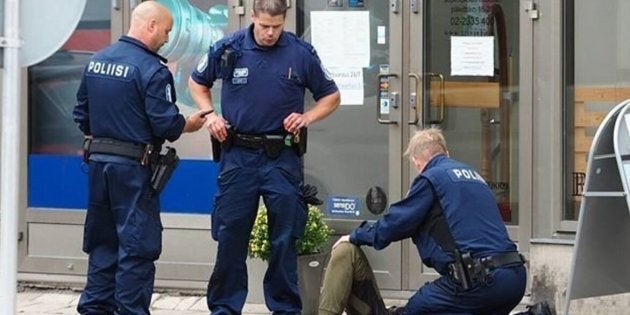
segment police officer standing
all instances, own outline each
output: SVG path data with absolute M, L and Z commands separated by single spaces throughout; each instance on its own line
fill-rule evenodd
M 74 109 L 74 120 L 89 141 L 85 157 L 89 165 L 89 201 L 85 224 L 83 250 L 90 255 L 86 287 L 80 298 L 77 309 L 80 314 L 149 314 L 155 269 L 154 262 L 160 256 L 162 227 L 160 217 L 159 194 L 152 186 L 152 170 L 164 140 L 175 141 L 184 132 L 195 132 L 206 122 L 199 111 L 186 119 L 178 111 L 172 76 L 166 65 L 166 60 L 155 52 L 167 41 L 173 22 L 170 12 L 156 1 L 140 3 L 132 12 L 129 32 L 115 43 L 94 55 L 86 67 L 77 95 L 77 104 Z
M 339 106 L 340 98 L 337 86 L 326 73 L 313 47 L 283 29 L 287 10 L 287 0 L 254 0 L 252 16 L 253 24 L 215 43 L 201 60 L 188 82 L 194 100 L 202 110 L 214 110 L 210 89 L 216 79 L 222 79 L 221 116 L 216 111 L 208 115 L 208 128 L 212 136 L 222 143 L 218 189 L 212 221 L 212 238 L 218 242 L 216 264 L 208 284 L 207 301 L 212 314 L 240 314 L 248 292 L 246 262 L 249 238 L 261 195 L 268 211 L 271 251 L 264 282 L 264 295 L 268 309 L 279 314 L 300 314 L 301 302 L 298 289 L 296 240 L 303 235 L 307 209 L 301 188 L 302 176 L 300 155 L 304 153 L 305 133 L 304 128 L 330 115 Z M 304 89 L 309 89 L 317 103 L 304 113 Z
M 523 259 L 510 239 L 500 215 L 492 192 L 482 177 L 470 166 L 449 158 L 445 140 L 439 129 L 429 128 L 418 132 L 412 137 L 406 152 L 415 168 L 419 172 L 405 198 L 391 205 L 389 213 L 376 222 L 364 222 L 349 235 L 341 237 L 334 246 L 326 273 L 319 308 L 319 315 L 342 314 L 344 308 L 348 314 L 507 314 L 521 301 L 526 285 L 526 272 Z M 392 242 L 410 238 L 416 245 L 424 265 L 435 269 L 442 277 L 423 286 L 412 296 L 404 307 L 385 309 L 370 266 L 360 246 L 371 246 L 378 250 L 385 248 Z

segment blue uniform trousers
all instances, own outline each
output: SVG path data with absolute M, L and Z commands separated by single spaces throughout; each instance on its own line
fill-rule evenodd
M 283 150 L 278 158 L 270 158 L 261 150 L 249 149 L 236 146 L 222 154 L 218 182 L 218 191 L 215 201 L 215 209 L 212 215 L 212 237 L 219 243 L 214 269 L 208 284 L 207 301 L 212 314 L 240 314 L 245 302 L 248 291 L 247 285 L 248 281 L 246 262 L 250 235 L 261 195 L 268 211 L 268 218 L 271 249 L 268 267 L 264 279 L 264 294 L 267 307 L 276 314 L 300 314 L 301 304 L 298 287 L 296 241 L 303 233 L 307 215 L 307 209 L 300 190 L 301 176 L 300 160 L 293 150 Z
M 150 189 L 150 171 L 146 166 L 90 161 L 89 182 L 89 202 L 85 224 L 83 250 L 89 254 L 89 262 L 86 287 L 80 298 L 77 309 L 80 314 L 148 314 L 153 288 L 155 270 L 154 261 L 158 259 L 161 251 L 161 239 L 162 227 L 160 219 L 158 196 Z
M 421 287 L 410 299 L 405 307 L 405 314 L 462 314 L 507 315 L 520 301 L 524 293 L 526 285 L 526 269 L 522 264 L 497 268 L 491 271 L 493 281 L 488 285 L 476 285 L 468 291 L 463 291 L 446 277 L 442 277 Z

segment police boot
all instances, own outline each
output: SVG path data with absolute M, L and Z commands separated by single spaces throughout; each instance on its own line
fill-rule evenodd
M 387 309 L 387 314 L 390 315 L 402 315 L 404 312 L 405 308 L 403 307 L 392 306 Z
M 556 315 L 555 308 L 552 308 L 547 301 L 543 301 L 537 303 L 533 305 L 527 306 L 527 311 L 515 314 L 516 315 Z
M 551 307 L 550 306 L 547 301 L 542 301 L 531 306 L 529 309 L 530 314 L 535 315 L 556 315 L 555 309 Z

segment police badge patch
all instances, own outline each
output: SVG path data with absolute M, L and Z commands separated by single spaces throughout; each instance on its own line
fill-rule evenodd
M 323 64 L 324 63 L 320 62 L 320 66 L 325 76 L 325 77 L 328 81 L 332 81 L 333 79 L 331 74 L 328 70 Z
M 172 103 L 173 101 L 172 95 L 171 84 L 167 84 L 165 90 L 165 95 L 167 100 Z
M 206 68 L 208 64 L 208 56 L 207 54 L 203 56 L 199 61 L 196 68 L 197 72 L 203 72 Z
M 248 68 L 235 68 L 233 72 L 232 84 L 238 85 L 247 84 L 248 80 Z

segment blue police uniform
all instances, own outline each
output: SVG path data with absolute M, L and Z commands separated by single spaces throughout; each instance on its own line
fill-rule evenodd
M 405 314 L 507 314 L 518 304 L 524 293 L 526 282 L 526 272 L 522 261 L 493 268 L 490 273 L 487 283 L 474 283 L 472 289 L 464 290 L 448 275 L 448 265 L 454 262 L 453 254 L 444 250 L 422 225 L 429 219 L 429 214 L 435 203 L 440 203 L 444 217 L 457 247 L 462 252 L 470 252 L 475 259 L 501 254 L 517 252 L 515 244 L 510 240 L 491 191 L 481 176 L 472 168 L 465 164 L 451 159 L 444 155 L 438 155 L 429 162 L 421 174 L 416 177 L 406 197 L 391 206 L 389 213 L 379 220 L 372 224 L 365 222 L 351 233 L 350 240 L 353 244 L 373 246 L 376 250 L 384 248 L 394 241 L 411 238 L 415 244 L 424 264 L 435 269 L 442 277 L 422 287 L 411 297 L 406 306 Z
M 111 154 L 90 154 L 89 163 L 89 201 L 85 224 L 83 250 L 90 255 L 86 287 L 81 296 L 77 310 L 82 314 L 149 314 L 155 269 L 154 262 L 160 256 L 162 226 L 160 218 L 159 196 L 152 190 L 150 182 L 151 170 L 137 159 Z M 84 75 L 77 94 L 77 104 L 74 109 L 74 119 L 83 133 L 98 138 L 108 138 L 137 145 L 152 144 L 158 151 L 165 140 L 174 141 L 180 137 L 185 125 L 185 120 L 174 103 L 176 99 L 172 76 L 166 65 L 166 61 L 139 41 L 123 35 L 118 42 L 96 53 L 85 68 Z
M 208 284 L 208 305 L 213 314 L 240 314 L 247 296 L 247 271 L 246 262 L 249 238 L 261 195 L 268 211 L 270 238 L 272 248 L 264 281 L 265 300 L 269 309 L 277 313 L 296 314 L 302 309 L 297 283 L 297 255 L 294 242 L 303 234 L 307 208 L 299 187 L 302 181 L 301 162 L 294 150 L 282 150 L 278 157 L 268 157 L 263 150 L 241 147 L 236 144 L 221 154 L 217 194 L 215 198 L 215 208 L 212 218 L 212 236 L 218 243 L 216 264 Z M 250 135 L 283 134 L 283 119 L 293 112 L 304 113 L 304 89 L 310 90 L 316 100 L 338 91 L 335 83 L 325 72 L 313 48 L 291 33 L 283 32 L 274 47 L 260 47 L 255 42 L 252 25 L 217 42 L 202 59 L 191 76 L 195 82 L 210 88 L 215 80 L 222 79 L 222 115 L 237 133 Z

